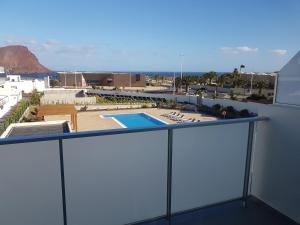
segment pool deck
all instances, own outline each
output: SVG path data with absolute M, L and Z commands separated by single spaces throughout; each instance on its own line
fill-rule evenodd
M 216 118 L 202 114 L 189 111 L 183 111 L 171 109 L 144 108 L 139 109 L 135 109 L 117 110 L 99 111 L 78 112 L 77 117 L 78 115 L 78 131 L 102 130 L 110 129 L 114 129 L 123 128 L 117 122 L 110 118 L 101 118 L 100 115 L 113 114 L 136 113 L 146 113 L 167 123 L 171 124 L 175 124 L 177 122 L 172 120 L 162 115 L 172 112 L 183 113 L 185 118 L 190 118 L 202 121 L 209 121 L 216 120 Z M 66 120 L 70 121 L 70 116 L 63 116 L 59 115 L 57 116 L 45 116 L 45 121 Z

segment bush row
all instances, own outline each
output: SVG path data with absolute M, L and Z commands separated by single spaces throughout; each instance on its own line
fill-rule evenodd
M 30 104 L 31 103 L 27 100 L 21 100 L 18 104 L 14 111 L 8 116 L 2 124 L 0 129 L 1 133 L 5 131 L 8 126 L 12 123 L 14 123 L 18 122 Z
M 116 97 L 104 97 L 97 95 L 96 96 L 96 103 L 99 104 L 137 104 L 148 103 L 152 103 L 154 104 L 156 102 L 149 100 L 140 100 L 136 99 L 128 98 L 121 99 Z
M 246 109 L 244 109 L 240 111 L 236 110 L 234 107 L 230 106 L 224 107 L 219 104 L 216 104 L 211 107 L 210 107 L 206 105 L 202 105 L 198 107 L 198 110 L 207 114 L 217 117 L 227 119 L 240 118 L 247 117 L 251 117 L 256 116 L 256 114 L 252 113 L 251 113 Z

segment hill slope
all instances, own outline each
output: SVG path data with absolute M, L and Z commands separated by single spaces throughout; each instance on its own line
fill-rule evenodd
M 51 71 L 39 63 L 39 62 L 36 56 L 31 52 L 29 50 L 27 47 L 19 45 L 12 45 L 14 46 L 10 46 L 2 47 L 0 49 L 0 67 L 4 67 L 6 71 L 7 71 L 11 74 L 28 74 L 43 73 L 47 73 L 51 72 Z

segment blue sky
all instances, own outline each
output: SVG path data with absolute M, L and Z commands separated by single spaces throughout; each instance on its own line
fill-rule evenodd
M 270 71 L 279 70 L 300 48 L 300 0 L 171 0 L 63 0 L 0 0 L 0 46 L 15 44 L 27 45 L 38 57 L 43 64 L 53 70 L 64 70 L 157 71 L 180 71 L 180 54 L 184 54 L 184 71 L 230 71 L 241 64 L 245 64 L 248 71 Z

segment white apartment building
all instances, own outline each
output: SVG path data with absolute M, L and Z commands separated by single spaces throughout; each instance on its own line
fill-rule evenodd
M 0 79 L 0 118 L 2 118 L 5 114 L 9 112 L 11 108 L 17 104 L 22 98 L 22 93 L 30 93 L 34 91 L 35 90 L 39 92 L 43 92 L 46 88 L 49 88 L 49 79 L 48 77 L 43 80 L 39 79 L 30 79 L 22 80 L 21 76 L 19 75 L 6 75 L 5 77 L 4 69 L 0 67 L 0 74 L 2 75 Z
M 22 91 L 16 89 L 10 88 L 0 88 L 0 118 L 1 118 L 14 106 L 22 99 Z
M 24 92 L 25 93 L 30 93 L 34 91 L 35 90 L 39 92 L 43 92 L 49 85 L 47 84 L 49 81 L 49 79 L 42 80 L 38 79 L 29 80 L 31 79 L 22 80 L 20 75 L 7 75 L 4 84 L 1 85 L 2 87 L 16 89 Z
M 4 67 L 0 67 L 0 74 L 4 74 L 5 72 L 5 71 Z

